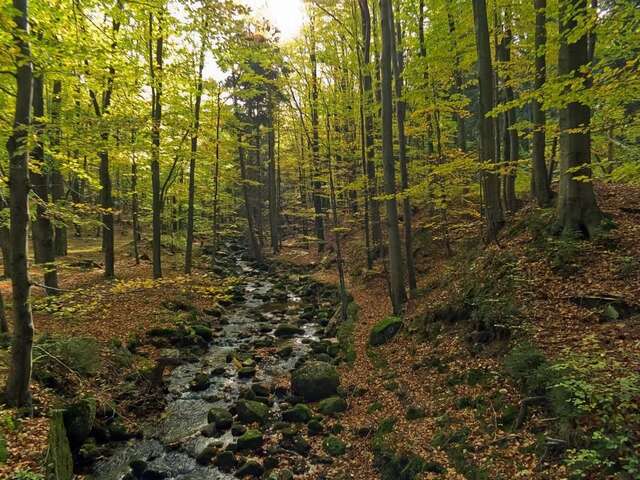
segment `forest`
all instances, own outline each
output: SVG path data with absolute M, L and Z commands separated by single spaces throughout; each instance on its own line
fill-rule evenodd
M 4 0 L 0 1 L 0 373 L 0 478 L 10 480 L 160 480 L 164 479 L 373 480 L 640 479 L 640 4 L 639 0 Z

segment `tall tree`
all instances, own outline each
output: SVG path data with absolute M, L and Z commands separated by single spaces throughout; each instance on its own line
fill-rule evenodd
M 34 165 L 30 170 L 30 179 L 32 189 L 37 198 L 36 202 L 36 217 L 33 223 L 33 234 L 34 254 L 36 263 L 42 264 L 44 271 L 44 283 L 47 294 L 56 294 L 58 290 L 57 270 L 55 265 L 54 238 L 54 231 L 50 218 L 48 177 L 46 173 L 44 137 L 44 82 L 41 72 L 33 78 L 33 91 L 32 96 L 34 123 L 37 137 L 32 153 Z
M 28 196 L 29 190 L 29 155 L 28 138 L 31 121 L 32 88 L 33 76 L 29 38 L 29 0 L 13 0 L 15 28 L 12 33 L 13 41 L 18 51 L 16 81 L 16 98 L 13 131 L 7 143 L 7 149 L 10 162 L 10 212 L 11 222 L 10 232 L 12 271 L 12 289 L 14 320 L 14 331 L 9 369 L 5 393 L 6 403 L 10 406 L 31 406 L 30 386 L 32 366 L 32 355 L 34 328 L 30 300 L 30 283 L 27 265 L 27 232 L 29 216 Z
M 534 84 L 536 91 L 532 104 L 533 135 L 532 142 L 532 192 L 539 206 L 543 207 L 548 205 L 551 197 L 549 186 L 545 155 L 546 131 L 546 116 L 541 99 L 542 95 L 542 89 L 546 82 L 546 43 L 547 39 L 546 20 L 546 0 L 534 0 L 535 18 L 535 79 Z
M 597 204 L 591 177 L 591 134 L 590 130 L 591 112 L 589 105 L 571 95 L 568 103 L 561 108 L 559 115 L 560 139 L 560 178 L 556 230 L 568 235 L 583 235 L 591 238 L 600 226 L 603 216 Z M 576 81 L 583 89 L 589 86 L 589 34 L 585 27 L 587 11 L 587 0 L 560 0 L 559 24 L 560 34 L 560 47 L 558 61 L 558 73 Z
M 476 38 L 476 46 L 478 59 L 477 64 L 480 94 L 479 103 L 479 118 L 480 144 L 479 153 L 482 171 L 482 186 L 484 201 L 484 210 L 486 221 L 486 229 L 485 233 L 487 241 L 493 241 L 497 239 L 497 235 L 504 222 L 503 212 L 500 201 L 500 189 L 499 176 L 496 170 L 495 134 L 494 121 L 486 115 L 493 109 L 495 103 L 493 81 L 493 72 L 486 4 L 486 0 L 473 0 L 474 21 Z
M 157 33 L 154 24 L 154 14 L 149 12 L 148 39 L 149 68 L 151 84 L 151 118 L 152 122 L 151 131 L 152 146 L 151 157 L 152 192 L 152 252 L 153 274 L 154 278 L 162 278 L 162 260 L 161 256 L 162 248 L 162 200 L 160 180 L 160 157 L 162 110 L 164 30 L 163 23 L 163 5 L 157 19 Z
M 405 289 L 397 208 L 395 170 L 393 150 L 393 103 L 392 80 L 392 51 L 393 41 L 392 6 L 389 0 L 380 0 L 380 11 L 382 38 L 381 71 L 382 121 L 382 147 L 387 217 L 387 224 L 389 244 L 389 271 L 390 293 L 394 314 L 400 314 L 406 298 L 406 293 Z

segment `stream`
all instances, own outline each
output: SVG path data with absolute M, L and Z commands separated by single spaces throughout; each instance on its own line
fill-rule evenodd
M 316 458 L 304 448 L 283 444 L 281 431 L 287 425 L 280 421 L 282 411 L 293 404 L 288 388 L 290 372 L 308 358 L 333 361 L 325 352 L 333 340 L 323 339 L 324 330 L 336 307 L 336 289 L 313 282 L 307 275 L 289 272 L 282 267 L 261 268 L 237 252 L 228 256 L 225 265 L 226 271 L 240 278 L 240 283 L 234 290 L 234 301 L 223 310 L 219 319 L 210 321 L 214 335 L 205 353 L 192 362 L 178 366 L 163 378 L 167 390 L 165 412 L 143 425 L 143 437 L 118 445 L 110 457 L 100 460 L 94 465 L 92 476 L 95 480 L 232 479 L 245 472 L 257 478 L 256 463 L 266 470 L 284 466 L 297 475 L 308 474 L 326 459 Z M 240 399 L 256 400 L 268 406 L 268 420 L 257 427 L 238 421 L 236 408 Z M 248 451 L 237 452 L 236 440 L 248 428 L 259 428 L 264 437 L 264 443 Z M 232 428 L 216 428 L 208 422 L 208 413 L 214 406 L 234 415 Z M 223 451 L 232 452 L 222 456 L 227 462 L 217 459 Z M 253 465 L 247 465 L 247 460 L 254 460 Z

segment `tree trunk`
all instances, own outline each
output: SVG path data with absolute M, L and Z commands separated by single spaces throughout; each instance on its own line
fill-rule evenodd
M 112 192 L 112 186 L 109 168 L 109 153 L 105 146 L 99 155 L 100 159 L 100 165 L 99 170 L 101 187 L 100 198 L 101 208 L 103 209 L 102 218 L 103 246 L 105 269 L 104 273 L 106 278 L 113 278 L 115 275 L 114 234 L 113 199 Z M 108 133 L 102 133 L 102 140 L 105 144 L 108 140 Z
M 29 161 L 28 142 L 28 131 L 31 121 L 32 83 L 32 70 L 31 55 L 29 43 L 28 0 L 13 0 L 13 6 L 16 12 L 14 18 L 16 29 L 13 35 L 13 41 L 18 50 L 21 61 L 18 65 L 16 77 L 16 107 L 12 134 L 8 139 L 7 148 L 10 165 L 9 173 L 11 221 L 10 234 L 12 258 L 12 288 L 14 323 L 14 331 L 5 396 L 7 405 L 17 407 L 31 406 L 30 386 L 32 365 L 32 352 L 34 328 L 30 303 L 30 283 L 27 266 L 27 231 L 29 218 L 28 197 L 29 190 L 28 167 Z
M 151 164 L 152 186 L 152 244 L 153 278 L 162 278 L 161 240 L 162 230 L 162 206 L 160 176 L 160 154 L 162 111 L 162 105 L 161 101 L 162 89 L 163 47 L 164 38 L 163 37 L 162 18 L 159 19 L 159 33 L 155 40 L 155 60 L 153 45 L 154 41 L 153 14 L 149 14 L 149 58 L 152 86 L 152 124 L 151 137 L 152 141 Z
M 517 163 L 519 159 L 519 140 L 517 131 L 514 126 L 517 120 L 517 113 L 515 108 L 512 108 L 503 114 L 504 124 L 503 138 L 504 166 L 505 172 L 503 176 L 503 199 L 505 210 L 513 213 L 517 208 L 517 201 L 515 191 L 515 183 L 517 171 Z M 502 39 L 499 50 L 499 55 L 500 61 L 505 65 L 505 69 L 508 73 L 509 64 L 511 60 L 511 51 L 512 33 L 508 25 L 503 32 Z M 514 94 L 513 89 L 510 84 L 510 78 L 509 74 L 505 73 L 503 82 L 504 88 L 504 97 L 506 102 L 513 102 L 514 98 Z
M 33 78 L 33 91 L 32 96 L 34 123 L 37 136 L 36 142 L 32 152 L 32 157 L 37 166 L 30 171 L 30 179 L 33 192 L 37 196 L 36 217 L 33 223 L 33 230 L 32 234 L 34 247 L 35 263 L 42 264 L 44 271 L 44 285 L 48 295 L 56 294 L 58 287 L 57 272 L 55 264 L 53 229 L 48 210 L 49 203 L 48 180 L 46 173 L 44 154 L 44 125 L 42 121 L 44 117 L 44 84 L 42 76 L 38 75 Z
M 347 318 L 348 297 L 347 299 L 344 265 L 343 261 L 341 236 L 340 227 L 338 219 L 337 206 L 334 181 L 332 162 L 331 128 L 330 121 L 330 115 L 327 108 L 326 117 L 327 141 L 327 150 L 329 173 L 330 199 L 334 229 L 336 249 L 336 259 L 339 281 L 341 313 L 341 317 L 344 322 Z
M 447 1 L 447 12 L 449 31 L 454 51 L 454 71 L 453 75 L 454 79 L 454 93 L 462 96 L 464 95 L 463 86 L 463 73 L 460 67 L 460 53 L 458 49 L 458 44 L 456 36 L 456 25 L 454 16 L 451 10 L 451 2 Z M 458 112 L 455 112 L 453 116 L 457 126 L 456 137 L 456 144 L 461 151 L 466 152 L 467 148 L 466 143 L 466 129 L 464 116 Z
M 189 176 L 187 226 L 184 273 L 190 275 L 192 267 L 192 257 L 194 236 L 195 180 L 195 176 L 198 147 L 198 137 L 200 126 L 200 115 L 203 85 L 203 73 L 205 58 L 205 44 L 203 38 L 202 42 L 199 60 L 194 113 L 193 130 L 191 134 L 191 150 Z
M 62 85 L 61 80 L 55 80 L 53 83 L 51 110 L 51 120 L 54 127 L 54 132 L 52 136 L 51 143 L 52 150 L 58 150 L 60 143 L 60 135 L 61 131 L 60 116 Z M 52 162 L 51 179 L 51 194 L 53 202 L 60 205 L 64 204 L 65 192 L 65 181 L 59 167 L 59 161 L 56 159 Z M 55 256 L 67 256 L 67 229 L 66 225 L 55 225 L 54 250 Z
M 601 223 L 603 216 L 597 204 L 591 180 L 590 122 L 591 111 L 589 106 L 573 100 L 561 109 L 559 115 L 560 137 L 560 174 L 559 197 L 557 208 L 557 221 L 554 230 L 565 235 L 583 235 L 587 237 L 593 237 Z M 560 46 L 558 68 L 559 75 L 568 76 L 578 79 L 587 87 L 588 78 L 582 69 L 589 63 L 588 34 L 584 34 L 570 43 L 568 37 L 586 14 L 587 6 L 586 0 L 560 0 Z
M 4 276 L 7 278 L 11 278 L 11 273 L 12 263 L 11 256 L 10 233 L 9 223 L 8 219 L 0 225 L 0 247 L 2 251 L 3 260 Z M 0 196 L 0 212 L 6 209 L 9 209 L 9 204 L 4 196 Z
M 535 83 L 536 95 L 532 103 L 533 130 L 532 147 L 532 193 L 540 207 L 545 207 L 550 203 L 551 195 L 545 158 L 546 128 L 546 116 L 541 99 L 542 95 L 541 91 L 546 81 L 546 0 L 534 0 L 534 6 L 536 14 L 535 25 Z
M 487 117 L 487 113 L 494 107 L 494 101 L 493 73 L 486 6 L 485 0 L 473 0 L 473 5 L 478 63 L 478 72 L 480 95 L 479 103 L 480 157 L 482 172 L 482 186 L 485 205 L 486 227 L 485 233 L 487 241 L 497 240 L 497 235 L 504 222 L 503 212 L 500 202 L 500 188 L 499 177 L 496 171 L 495 132 L 495 126 L 492 118 Z
M 359 0 L 363 37 L 362 53 L 363 57 L 363 76 L 362 85 L 364 97 L 364 113 L 365 119 L 364 126 L 366 155 L 367 195 L 369 203 L 369 212 L 371 223 L 371 240 L 373 251 L 368 252 L 368 257 L 372 260 L 381 249 L 382 239 L 382 231 L 380 209 L 380 203 L 377 199 L 377 183 L 375 159 L 374 132 L 374 97 L 370 58 L 371 38 L 371 16 L 367 0 Z
M 279 249 L 279 215 L 277 199 L 277 182 L 276 171 L 275 148 L 275 134 L 273 117 L 274 115 L 274 106 L 273 99 L 269 98 L 268 127 L 268 180 L 267 178 L 268 186 L 269 214 L 271 247 L 274 254 L 278 253 Z
M 319 137 L 318 98 L 318 88 L 317 67 L 315 35 L 313 19 L 311 20 L 311 51 L 310 58 L 312 71 L 311 84 L 311 113 L 312 135 L 312 147 L 313 181 L 313 197 L 315 234 L 318 242 L 318 252 L 324 252 L 325 243 L 322 191 L 322 182 L 320 178 Z
M 214 184 L 213 213 L 213 243 L 215 249 L 218 245 L 219 227 L 218 223 L 219 209 L 219 172 L 220 150 L 219 146 L 220 136 L 221 110 L 221 87 L 219 86 L 218 88 L 216 104 L 216 137 L 215 152 L 214 177 Z
M 242 186 L 243 195 L 245 206 L 245 210 L 248 227 L 250 253 L 256 261 L 262 261 L 262 252 L 256 234 L 253 215 L 250 198 L 244 149 L 242 145 L 242 134 L 238 133 L 238 156 L 239 160 Z
M 137 265 L 140 265 L 139 244 L 140 237 L 139 214 L 139 204 L 137 186 L 137 182 L 138 178 L 137 173 L 137 162 L 135 150 L 136 146 L 136 135 L 135 130 L 132 133 L 132 148 L 133 150 L 131 164 L 131 193 L 132 227 L 132 236 L 135 260 Z
M 404 194 L 403 203 L 403 215 L 404 237 L 407 273 L 410 294 L 414 296 L 417 289 L 417 284 L 412 242 L 412 213 L 410 201 L 407 193 L 409 185 L 408 163 L 406 149 L 405 122 L 406 104 L 403 98 L 403 83 L 404 55 L 402 51 L 402 34 L 400 21 L 395 22 L 396 28 L 394 33 L 394 19 L 392 6 L 389 1 L 389 15 L 392 32 L 392 48 L 391 48 L 393 71 L 395 79 L 396 107 L 397 124 L 398 132 L 399 158 L 401 177 L 401 187 Z
M 6 316 L 4 300 L 1 290 L 0 293 L 0 333 L 4 333 L 4 334 L 8 333 L 9 329 L 7 320 Z
M 389 242 L 389 268 L 390 292 L 394 314 L 400 314 L 406 297 L 405 291 L 397 208 L 395 172 L 393 149 L 393 104 L 392 81 L 392 53 L 393 31 L 390 0 L 380 0 L 380 10 L 382 37 L 381 72 L 382 122 L 382 146 L 384 173 L 385 200 L 387 213 L 387 223 Z

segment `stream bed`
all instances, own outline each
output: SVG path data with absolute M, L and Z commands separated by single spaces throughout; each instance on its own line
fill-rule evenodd
M 290 390 L 290 373 L 308 360 L 334 366 L 340 353 L 335 339 L 324 336 L 336 307 L 337 296 L 335 288 L 314 282 L 308 276 L 284 267 L 259 267 L 237 252 L 226 259 L 225 268 L 241 280 L 234 289 L 232 302 L 224 308 L 218 318 L 210 321 L 213 337 L 202 355 L 176 367 L 163 378 L 166 391 L 166 410 L 143 425 L 142 436 L 118 445 L 111 455 L 98 461 L 93 468 L 92 477 L 98 480 L 126 480 L 263 478 L 286 479 L 312 475 L 317 465 L 333 461 L 330 456 L 312 453 L 308 435 L 320 434 L 322 418 L 314 414 L 316 429 L 312 431 L 308 407 Z M 174 349 L 163 354 L 179 356 L 183 353 Z

